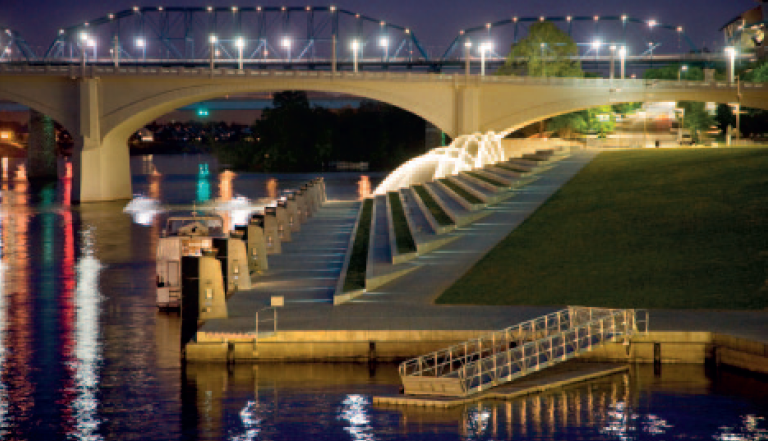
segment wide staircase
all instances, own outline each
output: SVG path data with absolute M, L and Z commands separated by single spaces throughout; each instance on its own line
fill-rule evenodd
M 399 368 L 405 394 L 462 397 L 472 395 L 509 382 L 573 358 L 607 342 L 628 339 L 638 332 L 647 333 L 648 318 L 646 310 L 570 307 L 565 309 L 444 349 L 403 362 Z

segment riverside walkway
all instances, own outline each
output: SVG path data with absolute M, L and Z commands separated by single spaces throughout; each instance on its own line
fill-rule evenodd
M 435 305 L 434 300 L 465 273 L 481 258 L 521 223 L 599 153 L 592 150 L 579 150 L 550 169 L 539 174 L 539 179 L 516 191 L 514 196 L 489 208 L 491 214 L 469 226 L 457 229 L 449 234 L 460 237 L 436 251 L 415 259 L 422 267 L 378 289 L 373 290 L 346 304 L 333 307 L 331 302 L 333 278 L 338 277 L 345 246 L 357 211 L 355 202 L 345 207 L 326 204 L 295 238 L 294 242 L 311 244 L 298 236 L 324 225 L 312 234 L 327 235 L 321 231 L 333 232 L 334 255 L 301 257 L 297 254 L 289 257 L 290 244 L 284 244 L 284 256 L 270 256 L 270 265 L 275 272 L 258 279 L 254 290 L 236 294 L 229 302 L 230 319 L 207 321 L 199 331 L 214 333 L 248 333 L 254 330 L 254 311 L 267 305 L 270 295 L 285 295 L 287 305 L 279 310 L 279 331 L 362 331 L 395 330 L 411 331 L 428 330 L 462 331 L 467 330 L 497 330 L 559 309 L 564 305 L 540 306 L 499 306 Z M 768 343 L 768 312 L 761 311 L 650 310 L 650 326 L 653 331 L 690 331 L 717 332 Z M 277 271 L 284 275 L 295 270 L 294 282 L 269 282 L 278 275 Z M 334 223 L 344 218 L 347 227 L 326 224 L 333 219 Z M 290 268 L 280 269 L 279 259 L 284 259 Z M 316 251 L 330 244 L 315 242 Z

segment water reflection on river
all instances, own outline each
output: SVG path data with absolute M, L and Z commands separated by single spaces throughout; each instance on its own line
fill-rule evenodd
M 69 206 L 68 182 L 36 187 L 22 181 L 2 183 L 0 208 L 0 439 L 170 439 L 174 440 L 323 439 L 517 439 L 521 438 L 642 439 L 766 439 L 766 382 L 725 374 L 716 378 L 706 377 L 702 367 L 664 367 L 659 378 L 649 368 L 555 394 L 507 403 L 487 402 L 447 411 L 380 409 L 372 405 L 372 395 L 397 393 L 396 367 L 336 364 L 233 366 L 179 364 L 179 317 L 158 313 L 154 304 L 154 254 L 161 216 L 155 216 L 145 226 L 123 212 L 125 202 Z M 199 198 L 204 202 L 241 197 L 254 201 L 273 196 L 310 178 L 303 175 L 220 175 L 215 164 L 209 163 L 208 176 L 201 180 L 198 165 L 206 160 L 186 158 L 193 170 L 186 174 L 159 167 L 144 174 L 140 164 L 133 163 L 135 192 L 164 204 L 187 204 Z M 331 199 L 355 199 L 381 181 L 380 175 L 325 174 Z

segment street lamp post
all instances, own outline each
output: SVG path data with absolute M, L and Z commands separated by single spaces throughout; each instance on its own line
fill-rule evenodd
M 678 82 L 680 82 L 681 81 L 682 73 L 688 70 L 688 66 L 686 65 L 682 65 L 679 70 L 678 73 Z
M 741 92 L 741 84 L 740 77 L 745 74 L 750 72 L 754 69 L 749 69 L 736 76 L 737 92 L 737 99 L 738 99 L 736 107 L 736 136 L 738 141 L 740 138 L 740 113 L 741 115 L 740 102 L 742 97 Z
M 486 52 L 487 52 L 491 50 L 492 46 L 490 42 L 485 42 L 480 45 L 481 59 L 481 76 L 485 76 L 485 72 Z
M 623 46 L 619 49 L 620 65 L 620 77 L 623 81 L 625 78 L 625 61 L 627 52 L 626 47 L 627 46 Z
M 209 39 L 210 47 L 210 69 L 212 73 L 215 68 L 215 50 L 217 39 L 216 35 L 210 35 Z
M 389 41 L 387 37 L 381 37 L 379 40 L 379 46 L 383 48 L 385 52 L 384 53 L 384 61 L 387 62 L 389 61 L 388 56 Z
M 119 39 L 118 35 L 115 35 L 113 39 L 114 46 L 113 55 L 114 66 L 119 68 Z
M 287 59 L 290 64 L 291 61 L 291 50 L 292 42 L 290 38 L 288 37 L 284 37 L 281 44 L 286 49 L 287 53 Z
M 472 45 L 471 41 L 467 40 L 464 44 L 465 50 L 465 74 L 467 78 L 468 78 L 471 72 L 471 49 Z
M 236 46 L 238 50 L 238 68 L 239 70 L 243 70 L 243 50 L 245 45 L 245 41 L 242 37 L 238 37 L 236 40 Z
M 356 73 L 358 72 L 358 52 L 360 44 L 357 40 L 353 40 L 351 44 L 351 48 L 353 52 L 353 72 Z
M 735 65 L 736 49 L 731 46 L 725 48 L 726 55 L 728 56 L 729 62 L 729 81 L 732 85 L 735 80 Z
M 544 42 L 540 43 L 541 53 L 541 57 L 542 69 L 543 77 L 547 76 L 546 70 L 545 53 L 546 44 L 547 43 Z
M 613 80 L 615 76 L 615 55 L 616 49 L 617 49 L 615 45 L 611 45 L 610 48 L 610 72 L 609 77 L 612 81 Z
M 144 38 L 143 37 L 139 37 L 136 41 L 136 46 L 142 49 L 142 61 L 146 61 L 146 42 Z

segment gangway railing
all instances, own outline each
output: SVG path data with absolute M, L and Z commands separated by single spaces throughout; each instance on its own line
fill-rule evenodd
M 565 309 L 444 349 L 403 362 L 398 369 L 406 394 L 466 396 L 506 383 L 585 353 L 606 342 L 629 338 L 636 333 L 648 333 L 648 317 L 647 310 L 570 307 Z

